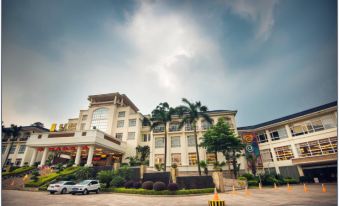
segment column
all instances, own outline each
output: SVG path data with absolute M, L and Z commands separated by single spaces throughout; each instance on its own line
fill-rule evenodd
M 45 147 L 43 153 L 40 165 L 38 166 L 41 167 L 45 165 L 48 153 L 48 147 Z
M 73 167 L 74 166 L 79 166 L 80 165 L 81 153 L 81 146 L 78 146 L 77 149 L 75 160 Z
M 23 156 L 22 160 L 20 164 L 20 167 L 23 167 L 27 157 L 27 155 L 29 148 L 30 147 L 26 146 Z
M 9 157 L 8 153 L 9 155 L 10 147 L 11 144 L 7 144 L 4 154 L 2 156 L 2 168 L 3 168 L 6 162 L 5 163 L 5 159 L 7 156 L 8 154 L 8 157 Z
M 290 125 L 285 125 L 285 129 L 287 133 L 288 137 L 288 138 L 292 138 L 292 135 L 291 130 L 289 126 Z
M 304 176 L 304 173 L 302 167 L 299 165 L 297 165 L 298 172 L 300 177 Z
M 38 150 L 37 152 L 37 148 L 33 148 L 33 152 L 29 166 L 33 166 L 35 162 Z
M 270 147 L 271 153 L 272 153 L 273 161 L 274 166 L 277 174 L 280 174 L 280 171 L 278 166 L 277 165 L 277 160 L 275 152 L 273 147 Z
M 85 166 L 89 166 L 88 167 L 92 166 L 92 162 L 94 151 L 94 145 L 90 145 L 92 146 L 89 146 L 88 157 L 87 158 L 87 162 Z

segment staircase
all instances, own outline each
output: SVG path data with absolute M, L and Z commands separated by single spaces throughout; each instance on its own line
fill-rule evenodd
M 2 182 L 2 189 L 5 190 L 23 190 L 24 186 L 24 182 L 22 177 L 9 177 L 11 178 L 3 179 Z

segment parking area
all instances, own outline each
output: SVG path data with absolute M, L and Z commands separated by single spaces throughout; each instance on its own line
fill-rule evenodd
M 186 196 L 147 196 L 124 194 L 109 193 L 82 195 L 71 195 L 67 194 L 63 195 L 51 195 L 46 192 L 34 192 L 10 190 L 2 190 L 2 205 L 10 206 L 27 205 L 25 206 L 48 205 L 79 205 L 95 206 L 93 205 L 108 206 L 116 205 L 123 206 L 129 206 L 133 205 L 148 206 L 152 205 L 163 206 L 168 206 L 172 205 L 179 206 L 206 206 L 208 200 L 212 199 L 213 194 L 208 195 Z M 321 189 L 321 185 L 308 185 L 309 192 L 305 193 L 302 185 L 294 186 L 292 190 L 288 191 L 286 187 L 282 187 L 277 189 L 270 188 L 256 189 L 250 189 L 250 194 L 246 195 L 244 191 L 238 191 L 235 195 L 228 192 L 226 193 L 219 194 L 220 198 L 226 201 L 226 205 L 310 205 L 325 206 L 337 205 L 337 185 L 333 184 L 327 186 L 327 192 L 323 193 Z

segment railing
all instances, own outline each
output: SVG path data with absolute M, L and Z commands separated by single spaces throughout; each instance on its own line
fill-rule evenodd
M 170 133 L 171 132 L 176 131 L 180 131 L 182 130 L 178 127 L 180 126 L 173 126 L 169 128 Z
M 75 133 L 73 132 L 63 132 L 59 133 L 52 133 L 48 134 L 48 138 L 64 137 L 74 137 Z
M 160 129 L 157 128 L 152 131 L 155 133 L 159 133 L 164 132 L 164 128 L 158 128 Z

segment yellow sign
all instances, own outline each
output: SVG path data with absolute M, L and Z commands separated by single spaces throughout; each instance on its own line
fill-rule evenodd
M 56 127 L 57 125 L 58 124 L 54 123 L 51 125 L 50 132 L 55 132 L 56 131 Z

